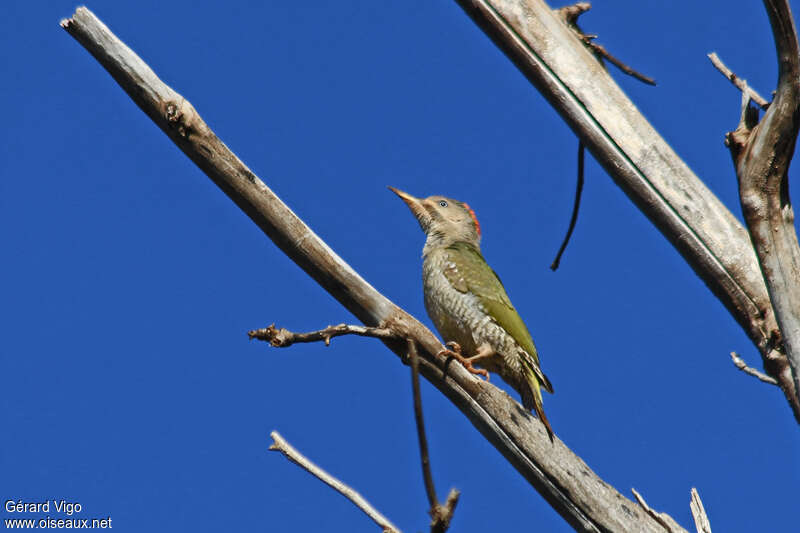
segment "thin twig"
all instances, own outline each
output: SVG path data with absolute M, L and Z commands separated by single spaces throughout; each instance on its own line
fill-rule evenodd
M 693 487 L 691 490 L 690 508 L 696 525 L 697 533 L 712 533 L 710 523 L 697 489 Z
M 623 72 L 646 84 L 654 86 L 656 85 L 656 81 L 654 79 L 639 72 L 627 65 L 607 51 L 603 46 L 591 41 L 592 36 L 584 36 L 583 40 L 585 44 L 592 48 L 595 53 L 606 59 L 613 64 Z
M 707 55 L 714 67 L 719 71 L 736 86 L 739 90 L 748 95 L 760 107 L 765 110 L 769 107 L 769 103 L 747 84 L 746 80 L 739 77 L 725 65 L 715 52 L 707 54 Z
M 448 528 L 460 496 L 460 492 L 456 489 L 451 489 L 445 505 L 441 505 L 438 500 L 431 471 L 422 407 L 419 379 L 419 359 L 416 344 L 412 339 L 408 339 L 408 351 L 411 369 L 414 412 L 418 435 L 424 483 L 430 507 L 429 513 L 431 517 L 431 533 L 444 533 Z
M 567 232 L 554 260 L 550 266 L 551 271 L 556 271 L 559 266 L 561 258 L 570 239 L 577 221 L 583 187 L 584 187 L 584 164 L 585 148 L 581 140 L 579 141 L 578 150 L 578 172 L 576 189 L 573 209 Z
M 578 3 L 560 8 L 555 10 L 556 14 L 575 32 L 583 43 L 592 50 L 598 58 L 604 58 L 613 64 L 623 72 L 647 84 L 655 86 L 656 84 L 655 80 L 635 70 L 614 56 L 602 46 L 593 42 L 597 35 L 586 34 L 577 24 L 578 17 L 585 12 L 591 9 L 591 4 L 587 2 L 578 2 Z
M 730 353 L 733 364 L 739 369 L 747 374 L 757 378 L 758 379 L 763 382 L 777 386 L 778 384 L 777 380 L 747 365 L 741 357 L 735 352 Z
M 430 467 L 430 462 L 423 417 L 419 379 L 419 364 L 418 355 L 415 342 L 409 338 L 408 343 L 408 348 L 411 370 L 411 378 L 412 384 L 414 413 L 418 436 L 423 477 L 425 488 L 431 511 L 438 505 L 438 501 L 434 483 Z
M 666 531 L 671 533 L 674 529 L 672 527 L 666 519 L 668 516 L 662 513 L 657 512 L 649 506 L 641 495 L 632 487 L 631 490 L 638 503 L 643 509 L 646 513 L 655 519 L 658 523 L 664 527 Z
M 400 533 L 399 529 L 395 526 L 383 515 L 373 507 L 356 491 L 332 476 L 309 460 L 280 436 L 277 431 L 272 431 L 270 435 L 274 442 L 270 445 L 269 450 L 281 452 L 287 459 L 301 467 L 351 501 L 387 533 Z
M 398 335 L 391 329 L 342 324 L 327 327 L 321 330 L 304 333 L 296 333 L 282 328 L 278 329 L 274 324 L 267 327 L 249 331 L 248 335 L 251 340 L 256 339 L 269 342 L 274 347 L 288 347 L 295 343 L 306 343 L 323 341 L 326 346 L 330 345 L 331 338 L 344 335 L 354 335 L 377 338 L 385 340 L 398 339 Z

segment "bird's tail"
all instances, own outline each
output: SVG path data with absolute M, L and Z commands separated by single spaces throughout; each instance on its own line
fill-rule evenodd
M 526 382 L 521 388 L 523 389 L 522 398 L 524 407 L 529 410 L 534 410 L 540 420 L 544 425 L 552 443 L 554 440 L 554 433 L 546 416 L 543 409 L 543 404 L 540 384 L 535 372 L 525 364 L 524 366 Z

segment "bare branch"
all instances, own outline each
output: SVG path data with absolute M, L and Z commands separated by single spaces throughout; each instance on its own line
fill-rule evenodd
M 288 443 L 277 431 L 272 431 L 270 435 L 274 442 L 270 445 L 269 450 L 281 452 L 287 459 L 296 464 L 341 494 L 352 502 L 387 533 L 400 533 L 399 529 L 371 505 L 356 491 L 316 465 Z
M 413 402 L 415 419 L 417 429 L 424 483 L 430 507 L 429 513 L 431 517 L 431 533 L 443 533 L 448 530 L 460 493 L 457 489 L 451 489 L 446 504 L 442 506 L 438 500 L 432 475 L 428 448 L 423 416 L 419 378 L 419 357 L 415 342 L 409 338 L 408 342 L 408 352 L 411 369 Z
M 435 518 L 435 509 L 438 505 L 438 500 L 432 475 L 430 466 L 430 462 L 423 416 L 419 380 L 419 358 L 414 340 L 408 339 L 408 350 L 411 369 L 412 383 L 412 390 L 414 413 L 418 436 L 423 477 L 425 488 L 431 511 L 431 516 Z
M 641 73 L 632 68 L 611 54 L 605 47 L 590 40 L 589 36 L 584 36 L 584 43 L 588 45 L 595 53 L 613 64 L 624 73 L 646 84 L 654 86 L 656 85 L 656 81 L 652 78 Z
M 763 382 L 774 385 L 778 385 L 777 381 L 773 378 L 748 366 L 740 356 L 735 351 L 730 353 L 733 364 L 739 369 Z
M 100 62 L 143 111 L 297 264 L 366 325 L 390 329 L 403 339 L 414 339 L 420 351 L 420 373 L 452 401 L 525 479 L 578 531 L 622 531 L 661 532 L 660 524 L 600 478 L 576 455 L 557 438 L 551 442 L 542 424 L 503 391 L 474 377 L 460 365 L 450 365 L 445 373 L 445 356 L 437 356 L 442 344 L 428 329 L 373 288 L 339 257 L 221 142 L 187 101 L 161 81 L 144 62 L 117 38 L 87 9 L 79 8 L 72 19 L 62 22 L 62 26 Z M 405 358 L 406 345 L 403 341 L 383 340 L 400 358 Z M 568 31 L 561 22 L 553 18 L 558 27 Z
M 587 34 L 581 30 L 577 23 L 578 16 L 591 9 L 591 4 L 587 2 L 580 2 L 572 5 L 563 7 L 555 10 L 556 15 L 562 18 L 567 25 L 577 34 L 580 39 L 587 47 L 591 48 L 597 57 L 608 60 L 624 73 L 633 77 L 644 83 L 655 86 L 656 84 L 655 80 L 635 70 L 608 52 L 606 48 L 592 41 L 598 37 L 592 34 Z
M 800 403 L 786 356 L 770 340 L 773 331 L 778 329 L 774 311 L 746 230 L 712 192 L 699 180 L 638 111 L 571 28 L 541 0 L 456 0 L 461 7 L 516 65 L 557 111 L 617 184 L 673 245 L 729 311 L 761 353 L 767 373 L 776 378 L 796 418 L 800 423 Z
M 673 519 L 664 513 L 657 512 L 649 506 L 641 495 L 634 488 L 630 488 L 639 505 L 651 516 L 669 533 L 676 531 L 675 527 L 677 526 Z
M 726 136 L 739 182 L 739 194 L 743 213 L 777 321 L 776 325 L 768 330 L 769 342 L 775 349 L 786 353 L 790 367 L 795 399 L 799 402 L 800 380 L 800 248 L 794 226 L 794 216 L 788 192 L 788 169 L 793 156 L 800 123 L 800 48 L 790 8 L 786 0 L 764 0 L 775 42 L 779 76 L 775 98 L 766 111 L 761 122 L 757 124 L 757 113 L 751 112 L 745 98 L 741 120 L 737 129 Z M 774 377 L 786 393 L 785 370 L 779 375 L 765 361 L 765 370 Z
M 697 533 L 712 533 L 710 523 L 697 489 L 693 487 L 691 491 L 690 508 L 693 516 L 697 531 Z
M 713 65 L 728 79 L 742 92 L 747 94 L 758 106 L 765 110 L 769 107 L 769 103 L 747 84 L 746 80 L 739 77 L 724 64 L 715 52 L 712 52 L 707 55 Z
M 295 333 L 283 328 L 277 329 L 273 324 L 267 327 L 249 331 L 248 335 L 251 340 L 256 339 L 268 342 L 274 347 L 288 347 L 295 343 L 306 343 L 323 341 L 326 346 L 330 345 L 331 338 L 344 335 L 354 335 L 377 338 L 385 340 L 395 340 L 399 338 L 392 330 L 385 328 L 380 328 L 341 324 L 334 326 L 329 326 L 321 330 L 305 333 Z
M 568 244 L 576 224 L 584 185 L 584 170 L 585 148 L 579 140 L 577 157 L 578 159 L 577 182 L 572 214 L 569 223 L 567 232 L 554 260 L 550 266 L 551 271 L 556 271 L 559 267 L 561 258 Z

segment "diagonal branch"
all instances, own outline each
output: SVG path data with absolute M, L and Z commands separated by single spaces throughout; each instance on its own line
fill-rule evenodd
M 770 376 L 764 374 L 753 368 L 748 366 L 742 358 L 735 352 L 730 352 L 731 358 L 734 365 L 745 373 L 756 378 L 765 383 L 776 385 L 778 384 L 776 380 Z
M 705 186 L 639 112 L 580 39 L 543 0 L 455 0 L 463 9 L 511 60 L 552 105 L 617 184 L 673 245 L 746 332 L 761 354 L 766 372 L 776 378 L 796 419 L 800 423 L 800 401 L 786 356 L 770 339 L 778 327 L 774 311 L 746 230 L 712 192 Z
M 381 527 L 384 533 L 401 533 L 397 527 L 363 498 L 358 492 L 331 475 L 311 461 L 293 447 L 276 431 L 272 431 L 270 435 L 274 442 L 270 445 L 269 450 L 281 452 L 288 460 L 296 464 L 341 494 L 353 503 L 377 524 Z
M 739 184 L 739 192 L 743 213 L 775 314 L 778 327 L 772 331 L 776 348 L 787 353 L 796 390 L 800 390 L 800 248 L 794 226 L 794 216 L 788 192 L 788 170 L 794 151 L 800 124 L 800 48 L 790 8 L 786 0 L 764 0 L 775 42 L 779 76 L 775 96 L 759 124 L 745 97 L 739 128 L 725 136 L 732 155 Z M 781 377 L 771 373 L 782 386 Z
M 742 92 L 747 94 L 758 106 L 765 110 L 769 107 L 769 103 L 747 84 L 746 80 L 738 76 L 726 66 L 715 52 L 712 52 L 707 55 L 714 67 L 728 79 L 735 86 Z
M 339 257 L 224 145 L 185 99 L 161 81 L 150 68 L 86 8 L 79 8 L 72 19 L 62 21 L 62 26 L 98 60 L 135 102 L 169 137 L 204 172 L 296 263 L 367 326 L 391 329 L 400 337 L 415 340 L 420 351 L 420 373 L 454 403 L 481 433 L 538 492 L 578 531 L 617 531 L 662 532 L 659 524 L 599 477 L 576 455 L 557 438 L 552 444 L 543 425 L 505 393 L 475 377 L 458 365 L 451 365 L 444 373 L 445 357 L 437 355 L 442 345 L 426 327 L 373 288 Z M 405 357 L 406 344 L 400 341 L 384 340 L 385 344 L 401 358 Z

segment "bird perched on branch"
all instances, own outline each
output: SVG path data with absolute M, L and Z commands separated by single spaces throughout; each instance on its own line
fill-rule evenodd
M 458 360 L 473 374 L 482 374 L 488 379 L 488 371 L 494 372 L 520 393 L 524 407 L 535 410 L 552 440 L 553 432 L 542 406 L 541 388 L 553 393 L 552 384 L 541 370 L 538 355 L 530 333 L 512 304 L 498 276 L 485 261 L 480 250 L 480 226 L 473 210 L 465 203 L 440 196 L 433 196 L 421 199 L 394 188 L 388 187 L 407 204 L 427 236 L 423 251 L 423 282 L 425 307 L 434 324 L 450 349 L 445 352 Z M 479 364 L 483 369 L 476 369 L 472 364 Z

